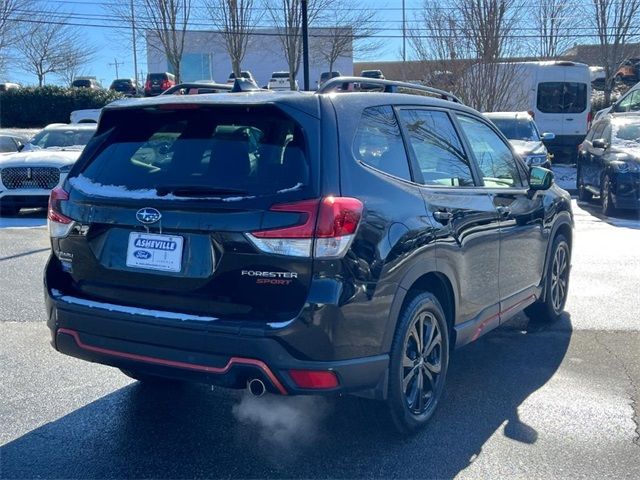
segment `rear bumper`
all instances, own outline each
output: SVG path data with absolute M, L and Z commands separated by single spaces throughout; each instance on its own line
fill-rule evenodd
M 586 135 L 557 135 L 552 141 L 545 140 L 544 143 L 550 153 L 554 154 L 554 163 L 558 163 L 575 162 L 577 158 L 577 148 L 583 141 Z
M 293 357 L 280 337 L 258 334 L 255 329 L 243 333 L 241 329 L 216 328 L 211 321 L 193 319 L 181 320 L 169 312 L 163 317 L 162 312 L 152 311 L 148 314 L 135 310 L 131 313 L 111 310 L 108 303 L 88 302 L 84 305 L 78 299 L 50 289 L 45 284 L 45 297 L 53 346 L 61 353 L 89 361 L 160 376 L 232 388 L 244 388 L 249 379 L 260 378 L 271 392 L 281 394 L 319 394 L 360 393 L 373 398 L 384 398 L 388 355 L 381 355 L 334 361 L 308 361 Z M 288 372 L 292 369 L 333 371 L 338 379 L 339 387 L 323 390 L 298 388 Z

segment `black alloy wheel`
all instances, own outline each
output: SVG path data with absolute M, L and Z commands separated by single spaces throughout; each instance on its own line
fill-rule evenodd
M 585 188 L 584 180 L 581 168 L 578 168 L 577 175 L 577 182 L 578 199 L 581 201 L 588 202 L 592 200 L 592 193 Z
M 571 251 L 567 240 L 561 233 L 554 238 L 549 261 L 545 275 L 545 288 L 543 297 L 525 309 L 525 313 L 532 319 L 538 319 L 549 322 L 557 320 L 563 313 L 568 295 L 570 268 Z
M 610 216 L 615 213 L 615 209 L 611 195 L 611 184 L 609 176 L 605 175 L 603 179 L 601 191 L 602 213 L 606 216 Z
M 416 296 L 404 309 L 400 317 L 396 334 L 392 347 L 389 381 L 389 404 L 393 422 L 401 433 L 408 433 L 415 431 L 426 423 L 433 414 L 444 387 L 449 357 L 449 341 L 448 328 L 443 311 L 436 297 L 430 293 L 424 293 Z

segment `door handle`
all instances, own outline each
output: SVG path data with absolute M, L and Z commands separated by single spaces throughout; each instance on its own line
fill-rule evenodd
M 507 217 L 510 215 L 511 211 L 509 207 L 505 206 L 497 206 L 496 209 L 498 213 L 501 217 Z
M 445 210 L 437 210 L 433 212 L 433 216 L 435 220 L 444 225 L 448 223 L 453 217 L 453 216 L 452 212 Z
M 572 121 L 575 119 L 571 118 L 567 118 L 564 120 L 568 121 Z

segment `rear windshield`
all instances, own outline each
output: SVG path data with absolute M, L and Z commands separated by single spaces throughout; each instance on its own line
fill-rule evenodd
M 288 79 L 289 77 L 289 73 L 287 72 L 275 72 L 277 73 L 273 73 L 272 78 L 276 79 L 280 78 L 281 79 Z
M 532 141 L 540 141 L 539 135 L 534 123 L 529 120 L 523 119 L 489 118 L 494 123 L 507 139 L 511 140 Z
M 168 78 L 168 75 L 164 73 L 158 73 L 154 74 L 148 74 L 148 80 L 152 81 L 156 80 L 160 80 L 160 81 L 169 79 Z
M 557 113 L 561 114 L 578 113 L 585 111 L 587 104 L 587 86 L 585 83 L 569 82 L 543 82 L 538 85 L 537 100 L 537 107 L 540 112 L 547 113 Z
M 89 80 L 75 80 L 72 85 L 76 87 L 90 87 L 91 85 L 91 81 Z
M 112 88 L 130 88 L 132 85 L 132 81 L 128 80 L 117 80 L 112 83 Z
M 100 190 L 108 192 L 106 196 L 141 198 L 204 198 L 234 200 L 295 191 L 304 192 L 310 183 L 310 170 L 305 141 L 300 127 L 291 119 L 273 108 L 255 109 L 249 112 L 245 109 L 218 107 L 181 110 L 141 110 L 112 112 L 113 127 L 104 145 L 72 184 L 85 193 L 100 195 Z

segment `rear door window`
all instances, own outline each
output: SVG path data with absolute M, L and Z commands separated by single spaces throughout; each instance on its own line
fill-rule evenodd
M 396 120 L 393 110 L 390 106 L 369 107 L 364 110 L 355 136 L 353 148 L 355 158 L 370 166 L 401 179 L 410 180 L 411 176 L 408 161 L 399 126 Z
M 255 109 L 251 112 L 237 108 L 204 108 L 191 110 L 153 111 L 149 112 L 142 110 L 112 112 L 116 117 L 105 116 L 106 124 L 111 122 L 114 126 L 104 147 L 81 171 L 82 181 L 78 188 L 89 194 L 108 188 L 109 196 L 141 198 L 203 197 L 229 200 L 234 197 L 238 199 L 296 191 L 305 192 L 310 184 L 310 168 L 305 141 L 301 128 L 297 123 L 274 108 Z
M 587 86 L 585 83 L 571 82 L 543 82 L 538 85 L 537 98 L 537 108 L 540 112 L 562 114 L 581 113 L 586 109 L 587 103 Z
M 459 138 L 449 117 L 445 112 L 416 109 L 401 111 L 400 118 L 410 146 L 420 169 L 423 184 L 439 186 L 473 186 L 474 183 L 469 163 L 464 152 Z

